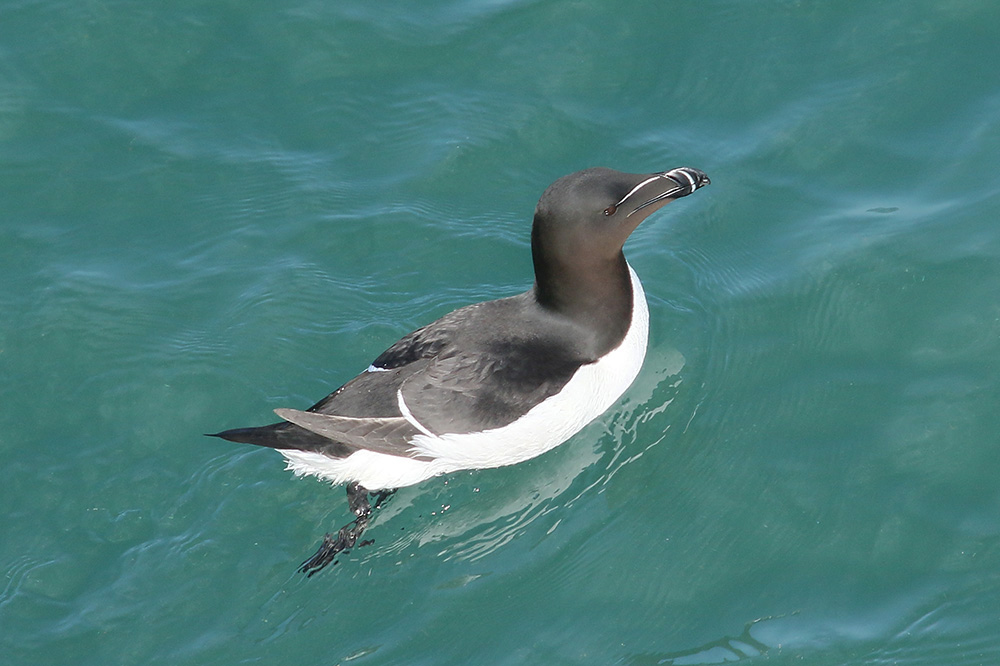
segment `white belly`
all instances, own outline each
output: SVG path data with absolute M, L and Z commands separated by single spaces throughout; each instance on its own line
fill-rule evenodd
M 542 454 L 565 441 L 613 405 L 631 384 L 640 371 L 646 350 L 648 334 L 648 308 L 640 281 L 629 265 L 633 294 L 633 308 L 630 326 L 621 344 L 596 362 L 580 367 L 560 392 L 548 398 L 508 425 L 478 433 L 437 435 L 419 434 L 411 440 L 414 452 L 433 459 L 425 461 L 360 450 L 343 459 L 335 459 L 313 452 L 282 450 L 290 469 L 298 475 L 315 475 L 335 483 L 357 482 L 370 491 L 412 485 L 439 474 L 465 469 L 489 468 L 518 463 Z

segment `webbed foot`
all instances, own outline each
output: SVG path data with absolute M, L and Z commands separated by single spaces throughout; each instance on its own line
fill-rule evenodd
M 337 555 L 343 552 L 349 552 L 355 545 L 368 524 L 373 510 L 378 508 L 396 491 L 392 490 L 382 490 L 372 493 L 376 500 L 373 507 L 368 499 L 369 491 L 355 482 L 347 486 L 348 505 L 356 517 L 352 522 L 340 528 L 335 537 L 331 532 L 326 534 L 317 552 L 301 564 L 298 570 L 310 577 L 333 562 Z M 359 547 L 371 544 L 373 539 L 360 542 Z

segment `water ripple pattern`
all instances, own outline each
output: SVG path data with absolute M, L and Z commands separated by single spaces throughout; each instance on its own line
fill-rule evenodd
M 10 0 L 0 8 L 0 498 L 0 664 L 623 664 L 811 663 L 998 664 L 1000 312 L 1000 91 L 990 68 L 1000 59 L 1000 5 L 956 0 L 889 0 L 879 3 L 729 2 L 600 4 L 534 0 L 431 0 L 427 2 L 127 3 Z M 544 186 L 573 170 L 599 165 L 638 172 L 689 165 L 706 170 L 713 186 L 665 208 L 637 229 L 625 249 L 650 298 L 651 338 L 643 372 L 618 404 L 563 446 L 516 467 L 454 474 L 401 490 L 371 521 L 370 543 L 309 580 L 294 571 L 327 531 L 347 522 L 342 489 L 292 478 L 275 452 L 210 440 L 202 433 L 270 421 L 274 407 L 306 407 L 363 369 L 399 336 L 467 303 L 519 293 L 531 285 L 530 219 Z

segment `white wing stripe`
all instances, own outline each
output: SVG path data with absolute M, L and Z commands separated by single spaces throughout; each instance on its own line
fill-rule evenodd
M 410 411 L 405 403 L 401 390 L 402 389 L 397 389 L 397 400 L 399 409 L 403 417 L 412 425 L 422 433 L 430 437 L 436 437 L 434 434 L 417 421 Z

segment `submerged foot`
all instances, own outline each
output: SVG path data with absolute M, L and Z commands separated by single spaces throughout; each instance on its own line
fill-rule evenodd
M 368 500 L 369 491 L 361 486 L 353 482 L 347 488 L 348 501 L 350 509 L 356 516 L 355 520 L 340 528 L 335 537 L 331 532 L 326 534 L 317 552 L 301 564 L 298 570 L 310 577 L 333 562 L 338 554 L 348 551 L 354 547 L 369 522 L 373 510 L 377 509 L 393 494 L 394 490 L 382 490 L 371 494 L 376 499 L 373 507 Z M 370 544 L 374 540 L 368 540 L 357 544 L 361 546 Z
M 367 523 L 367 518 L 363 521 L 359 518 L 340 529 L 335 537 L 331 532 L 326 534 L 319 548 L 316 553 L 300 565 L 299 571 L 310 577 L 330 564 L 339 553 L 348 551 L 354 546 Z

